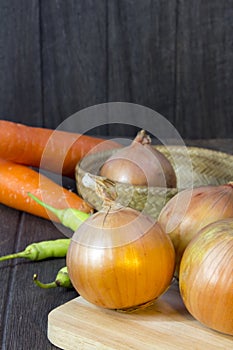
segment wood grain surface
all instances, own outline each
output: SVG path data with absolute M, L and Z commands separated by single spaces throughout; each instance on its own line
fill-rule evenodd
M 221 334 L 209 329 L 193 319 L 191 315 L 187 312 L 181 300 L 177 282 L 174 282 L 168 291 L 151 305 L 144 309 L 135 311 L 130 313 L 122 313 L 115 311 L 103 309 L 86 302 L 83 298 L 79 297 L 61 306 L 50 312 L 48 319 L 48 337 L 52 343 L 56 345 L 62 349 L 69 350 L 79 349 L 88 350 L 94 349 L 113 350 L 121 349 L 126 350 L 132 349 L 137 350 L 147 349 L 148 350 L 194 350 L 212 350 L 213 348 L 217 350 L 230 350 L 233 345 L 233 337 Z
M 233 76 L 233 66 L 231 62 L 233 61 L 233 21 L 229 19 L 233 17 L 233 3 L 225 0 L 221 2 L 217 0 L 209 1 L 190 1 L 178 0 L 177 31 L 176 86 L 176 118 L 175 125 L 178 125 L 181 135 L 187 134 L 191 138 L 201 138 L 222 137 L 230 137 L 233 133 L 233 124 L 230 110 L 231 98 L 228 92 Z
M 106 27 L 106 5 L 105 1 L 97 1 L 89 0 L 81 1 L 69 0 L 68 3 L 63 1 L 45 1 L 41 2 L 41 14 L 43 74 L 44 113 L 46 126 L 52 127 L 64 119 L 70 116 L 74 113 L 84 108 L 100 103 L 106 102 L 107 95 L 106 88 L 107 71 L 106 38 L 107 34 Z
M 0 8 L 0 117 L 28 124 L 55 128 L 64 120 L 78 111 L 94 105 L 111 101 L 130 102 L 148 107 L 160 113 L 171 122 L 183 138 L 230 138 L 233 134 L 233 125 L 232 121 L 233 107 L 232 91 L 233 87 L 233 2 L 228 0 L 196 1 L 175 0 L 171 1 L 147 0 L 103 0 L 99 1 L 91 0 L 44 1 L 34 0 L 1 0 Z M 90 132 L 99 135 L 119 135 L 126 132 L 124 124 L 119 127 L 106 125 Z M 128 136 L 135 136 L 135 127 L 128 128 Z
M 175 85 L 175 64 L 176 44 L 175 40 L 176 34 L 176 1 L 171 2 L 167 1 L 127 1 L 108 1 L 108 101 L 120 101 L 131 102 L 143 105 L 152 108 L 166 117 L 172 122 L 174 121 Z M 125 135 L 126 131 L 124 125 L 116 128 L 109 126 L 109 135 Z M 127 134 L 135 135 L 135 128 L 131 128 L 127 127 Z
M 35 125 L 43 125 L 41 81 L 41 49 L 40 26 L 40 9 L 38 0 L 24 0 L 20 1 L 14 0 L 4 0 L 0 2 L 0 98 L 0 118 L 16 121 L 23 121 Z

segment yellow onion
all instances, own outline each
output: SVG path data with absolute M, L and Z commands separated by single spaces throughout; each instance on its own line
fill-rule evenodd
M 100 170 L 100 175 L 105 177 L 113 181 L 134 185 L 158 187 L 166 187 L 171 188 L 176 187 L 176 174 L 169 160 L 160 152 L 151 146 L 151 140 L 144 130 L 141 130 L 129 146 L 124 147 L 112 155 L 103 165 Z
M 110 309 L 125 309 L 138 307 L 154 300 L 167 290 L 173 277 L 175 260 L 174 248 L 170 239 L 153 219 L 133 209 L 123 207 L 109 203 L 83 223 L 73 235 L 67 255 L 67 265 L 70 278 L 74 287 L 81 296 L 93 304 Z
M 191 240 L 184 253 L 180 264 L 179 283 L 181 296 L 188 311 L 198 320 L 205 325 L 215 330 L 228 334 L 233 335 L 233 219 L 224 219 L 206 226 Z
M 187 245 L 200 229 L 211 223 L 225 218 L 229 218 L 233 217 L 233 183 L 228 183 L 230 184 L 215 186 L 204 186 L 185 190 L 175 195 L 164 207 L 159 215 L 158 220 L 161 226 L 166 233 L 169 234 L 174 246 L 176 254 L 176 265 L 175 274 L 178 278 L 180 260 Z

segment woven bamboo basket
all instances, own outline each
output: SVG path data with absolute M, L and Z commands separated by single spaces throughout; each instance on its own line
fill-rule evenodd
M 177 188 L 166 188 L 139 186 L 134 186 L 117 182 L 113 183 L 114 189 L 117 194 L 117 201 L 126 206 L 142 211 L 156 219 L 164 205 L 178 192 L 184 189 L 200 186 L 224 184 L 233 180 L 233 155 L 208 149 L 196 147 L 174 146 L 153 146 L 169 159 L 174 168 L 177 178 Z M 102 201 L 96 192 L 96 181 L 105 179 L 99 175 L 99 171 L 104 162 L 117 150 L 102 152 L 87 156 L 80 162 L 76 165 L 76 178 L 77 190 L 80 196 L 94 208 L 99 211 L 102 207 Z

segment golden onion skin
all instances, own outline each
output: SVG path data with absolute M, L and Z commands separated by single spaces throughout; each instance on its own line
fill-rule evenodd
M 169 160 L 160 152 L 151 146 L 151 141 L 148 135 L 146 135 L 144 130 L 138 133 L 138 134 L 133 142 L 128 146 L 121 149 L 115 153 L 108 159 L 105 161 L 100 170 L 100 175 L 105 177 L 113 181 L 123 183 L 140 186 L 160 187 L 175 188 L 176 186 L 176 174 Z
M 193 239 L 187 247 L 183 255 L 180 266 L 179 281 L 180 293 L 186 307 L 193 317 L 205 325 L 213 329 L 223 333 L 233 335 L 233 219 L 226 219 L 211 224 L 203 228 Z
M 197 233 L 201 229 L 205 226 L 213 222 L 223 219 L 233 217 L 233 186 L 231 182 L 230 184 L 215 186 L 203 186 L 192 189 L 188 189 L 181 192 L 176 195 L 171 199 L 168 202 L 161 211 L 158 220 L 162 228 L 170 237 L 174 246 L 176 254 L 176 265 L 175 274 L 178 278 L 180 261 L 184 251 L 190 241 Z
M 72 238 L 67 255 L 67 263 L 69 275 L 73 285 L 80 295 L 88 301 L 99 306 L 110 309 L 124 309 L 133 308 L 152 301 L 166 291 L 170 284 L 173 276 L 174 271 L 175 257 L 174 248 L 170 239 L 163 231 L 160 226 L 147 216 L 140 214 L 140 218 L 135 225 L 135 220 L 139 215 L 138 211 L 128 208 L 124 208 L 116 212 L 109 212 L 107 215 L 103 212 L 98 212 L 84 222 L 77 231 L 78 235 L 84 237 L 81 243 Z M 107 235 L 108 243 L 108 247 L 95 247 L 92 243 L 92 239 L 96 235 L 103 236 Z M 118 225 L 122 225 L 126 237 L 125 244 L 117 244 Z M 144 227 L 148 227 L 147 232 L 144 232 Z M 127 235 L 129 235 L 129 240 L 127 243 Z M 132 239 L 135 234 L 136 239 Z M 116 229 L 112 229 L 113 225 Z

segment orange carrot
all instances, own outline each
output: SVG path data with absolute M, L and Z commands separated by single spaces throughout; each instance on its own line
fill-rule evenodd
M 29 192 L 33 194 L 40 199 L 45 201 L 48 204 L 60 209 L 71 207 L 87 213 L 92 212 L 92 208 L 81 198 L 76 194 L 66 189 L 54 182 L 49 178 L 26 166 L 14 163 L 8 160 L 0 159 L 0 203 L 10 207 L 36 215 L 51 220 L 58 221 L 57 217 L 49 212 L 30 197 L 28 195 Z
M 0 121 L 0 158 L 4 158 L 20 164 L 28 165 L 36 167 L 40 167 L 50 171 L 65 175 L 65 176 L 74 177 L 75 169 L 76 164 L 86 155 L 91 151 L 93 152 L 115 148 L 121 146 L 117 143 L 112 141 L 74 133 L 43 128 L 31 127 L 22 124 L 1 120 Z

